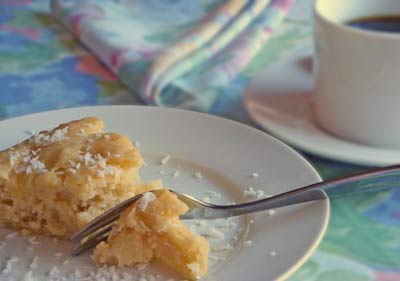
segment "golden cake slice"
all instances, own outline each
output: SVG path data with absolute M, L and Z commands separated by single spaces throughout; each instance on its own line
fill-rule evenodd
M 63 124 L 50 131 L 44 131 L 6 150 L 0 151 L 0 225 L 21 229 L 29 233 L 43 233 L 63 237 L 68 236 L 111 207 L 135 194 L 134 186 L 140 182 L 138 173 L 143 161 L 139 152 L 125 136 L 119 134 L 102 132 L 104 124 L 99 118 L 89 117 Z
M 107 242 L 100 243 L 95 249 L 92 258 L 95 262 L 101 263 L 132 266 L 138 263 L 145 263 L 155 258 L 180 272 L 185 278 L 192 279 L 197 279 L 207 274 L 209 245 L 208 241 L 203 237 L 193 234 L 187 226 L 179 220 L 179 215 L 185 213 L 188 209 L 187 205 L 178 199 L 176 195 L 165 189 L 161 189 L 154 192 L 146 192 L 141 199 L 125 211 L 115 223 L 109 236 Z M 152 189 L 150 185 L 146 187 Z

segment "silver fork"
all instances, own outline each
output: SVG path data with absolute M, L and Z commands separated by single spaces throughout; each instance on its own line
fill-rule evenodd
M 169 190 L 177 195 L 179 199 L 188 205 L 189 209 L 186 213 L 180 216 L 181 220 L 190 219 L 209 219 L 224 218 L 292 205 L 307 202 L 326 199 L 329 197 L 330 200 L 345 196 L 352 196 L 369 192 L 374 192 L 400 186 L 400 165 L 377 169 L 348 176 L 305 186 L 267 198 L 255 201 L 233 205 L 217 205 L 202 201 L 191 196 L 173 190 Z M 139 194 L 110 209 L 103 214 L 93 220 L 80 230 L 71 236 L 71 241 L 78 242 L 87 237 L 88 239 L 83 243 L 73 248 L 73 255 L 78 255 L 95 246 L 102 241 L 106 240 L 109 233 L 112 227 L 112 223 L 119 218 L 120 214 L 141 198 L 143 194 Z

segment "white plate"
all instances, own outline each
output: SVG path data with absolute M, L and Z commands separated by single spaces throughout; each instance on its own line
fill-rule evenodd
M 97 107 L 76 108 L 40 113 L 7 120 L 0 122 L 1 142 L 0 148 L 5 148 L 26 137 L 23 130 L 30 129 L 40 130 L 52 127 L 60 123 L 86 116 L 98 116 L 105 121 L 107 131 L 121 132 L 141 144 L 140 148 L 148 165 L 141 170 L 145 180 L 161 177 L 169 187 L 203 198 L 211 190 L 222 194 L 222 198 L 214 202 L 242 201 L 242 192 L 250 186 L 262 190 L 267 194 L 274 194 L 290 190 L 296 187 L 320 181 L 320 177 L 310 164 L 296 152 L 281 142 L 257 130 L 241 124 L 221 118 L 188 111 L 136 106 L 105 106 Z M 276 210 L 276 214 L 270 217 L 264 212 L 250 217 L 236 218 L 230 229 L 220 230 L 225 232 L 225 239 L 210 238 L 213 249 L 229 241 L 234 246 L 234 250 L 223 253 L 212 251 L 210 276 L 203 280 L 242 280 L 253 281 L 285 278 L 301 265 L 311 254 L 318 244 L 326 228 L 329 216 L 329 202 L 325 200 Z M 66 241 L 55 242 L 52 238 L 38 237 L 39 244 L 29 243 L 29 237 L 4 237 L 11 232 L 3 229 L 0 233 L 4 243 L 0 253 L 1 265 L 5 270 L 9 256 L 16 256 L 17 260 L 9 262 L 13 270 L 0 274 L 0 280 L 19 280 L 27 274 L 33 275 L 38 280 L 59 280 L 56 276 L 62 276 L 68 280 L 80 280 L 73 275 L 76 270 L 84 276 L 97 269 L 92 265 L 88 254 L 76 258 L 69 255 L 70 244 Z M 163 272 L 163 276 L 158 279 L 179 278 L 171 271 L 155 265 L 142 270 L 148 274 Z M 117 269 L 120 277 L 124 271 L 136 276 L 141 273 L 136 269 Z M 172 156 L 166 165 L 160 165 L 160 159 L 167 154 Z M 38 256 L 37 267 L 29 268 L 34 256 Z M 243 241 L 252 240 L 252 247 L 243 247 Z M 192 176 L 197 171 L 201 172 L 204 178 L 198 179 Z M 216 255 L 221 255 L 225 259 L 215 261 Z M 178 169 L 179 177 L 173 177 L 172 173 Z M 257 178 L 251 177 L 252 172 L 260 174 Z M 276 257 L 270 254 L 276 252 Z
M 286 142 L 305 151 L 321 156 L 341 161 L 364 165 L 383 166 L 400 163 L 400 150 L 386 149 L 366 146 L 341 139 L 327 133 L 318 127 L 311 109 L 311 101 L 313 89 L 313 82 L 311 72 L 311 59 L 308 51 L 300 51 L 291 57 L 281 61 L 261 71 L 252 79 L 245 93 L 245 106 L 253 120 L 269 132 Z

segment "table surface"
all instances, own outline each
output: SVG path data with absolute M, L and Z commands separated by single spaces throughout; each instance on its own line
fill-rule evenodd
M 0 115 L 1 119 L 52 109 L 81 106 L 109 104 L 143 104 L 140 100 L 127 90 L 95 57 L 78 43 L 49 16 L 49 2 L 45 0 L 41 1 L 19 0 L 0 0 Z M 372 195 L 342 199 L 333 202 L 329 226 L 323 240 L 314 254 L 289 280 L 317 280 L 321 281 L 348 280 L 370 280 L 389 281 L 400 280 L 400 188 L 389 192 L 383 192 Z M 220 98 L 209 114 L 222 116 L 257 127 L 250 119 L 243 106 L 242 94 L 247 82 L 257 70 L 283 58 L 299 48 L 311 48 L 312 42 L 311 0 L 298 0 L 284 23 L 265 46 L 255 60 L 249 65 L 244 73 L 234 81 L 229 93 Z M 363 167 L 337 162 L 304 153 L 303 154 L 314 166 L 325 180 L 364 169 Z

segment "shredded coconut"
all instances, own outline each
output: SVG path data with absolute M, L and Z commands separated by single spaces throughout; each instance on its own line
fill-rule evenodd
M 34 143 L 38 145 L 42 145 L 44 146 L 49 145 L 52 143 L 61 141 L 68 138 L 64 135 L 66 135 L 68 131 L 68 127 L 63 127 L 65 128 L 55 130 L 52 134 L 48 135 L 41 133 L 33 135 L 30 140 Z
M 41 244 L 36 240 L 37 238 L 38 237 L 34 236 L 28 239 L 28 243 L 31 245 L 36 245 Z
M 76 163 L 75 168 L 75 170 L 80 168 L 82 164 L 92 169 L 96 169 L 97 171 L 96 176 L 100 178 L 104 178 L 106 176 L 111 176 L 120 177 L 123 171 L 115 166 L 107 164 L 107 159 L 102 156 L 103 155 L 97 154 L 94 155 L 89 152 L 87 152 L 84 154 L 79 156 L 78 159 L 83 163 Z
M 7 259 L 5 267 L 3 268 L 2 273 L 6 274 L 11 272 L 12 271 L 13 263 L 17 262 L 19 260 L 18 258 L 14 256 L 11 256 Z
M 213 227 L 209 226 L 207 229 L 207 231 L 206 235 L 211 238 L 216 238 L 221 239 L 225 237 L 224 233 L 220 231 Z
M 57 276 L 61 273 L 60 272 L 57 266 L 56 266 L 52 267 L 52 269 L 48 272 L 48 276 L 53 277 Z
M 19 160 L 21 156 L 19 152 L 14 152 L 10 151 L 9 154 L 9 160 L 10 166 L 14 166 Z
M 38 257 L 36 255 L 32 260 L 29 266 L 30 269 L 34 269 L 37 268 Z
M 273 257 L 277 255 L 278 254 L 274 251 L 270 251 L 268 254 L 268 256 L 269 256 Z
M 172 174 L 173 177 L 176 178 L 179 176 L 179 170 L 175 170 Z
M 214 252 L 221 252 L 230 251 L 234 249 L 229 243 L 225 243 L 227 244 L 221 246 L 213 247 L 210 249 Z
M 76 133 L 77 136 L 82 137 L 86 137 L 87 135 L 86 131 L 82 128 Z
M 81 278 L 82 276 L 82 274 L 80 270 L 78 269 L 77 268 L 74 272 L 74 277 L 77 278 Z
M 24 172 L 28 174 L 30 174 L 34 172 L 42 173 L 47 171 L 46 167 L 45 167 L 44 163 L 39 160 L 39 156 L 35 155 L 37 154 L 39 150 L 32 150 L 34 151 L 21 153 L 15 152 L 10 154 L 10 164 L 15 165 L 20 159 L 24 164 L 26 164 L 21 166 L 14 169 L 17 174 Z
M 265 198 L 266 196 L 264 191 L 260 189 L 254 189 L 251 185 L 248 189 L 244 190 L 243 195 L 243 197 L 251 197 L 259 199 Z
M 251 185 L 248 189 L 244 190 L 243 195 L 243 197 L 256 197 L 257 195 L 257 194 L 253 187 Z
M 275 215 L 276 211 L 273 209 L 268 210 L 266 212 L 266 216 L 271 217 L 271 216 Z
M 35 135 L 35 131 L 32 129 L 28 130 L 25 130 L 25 133 L 30 136 Z
M 187 265 L 187 266 L 191 272 L 195 275 L 200 272 L 201 272 L 200 264 L 197 262 L 193 262 Z
M 169 155 L 165 155 L 160 161 L 161 165 L 164 165 L 170 160 L 171 156 Z
M 73 168 L 68 168 L 68 170 L 66 170 L 72 174 L 76 174 L 78 172 Z
M 139 263 L 141 264 L 137 264 L 135 267 L 137 270 L 142 271 L 148 266 L 148 263 Z
M 214 255 L 209 255 L 209 259 L 211 260 L 218 261 L 220 260 L 220 258 Z
M 18 232 L 12 232 L 8 234 L 5 236 L 6 241 L 7 240 L 12 239 L 18 236 Z
M 35 281 L 35 280 L 32 275 L 33 274 L 32 271 L 28 271 L 24 276 L 22 280 L 23 281 Z
M 138 205 L 139 209 L 142 209 L 140 210 L 145 211 L 149 203 L 156 199 L 156 196 L 151 192 L 145 192 L 140 199 Z
M 251 247 L 253 243 L 251 240 L 248 240 L 243 242 L 243 246 L 247 248 L 247 247 Z
M 235 222 L 231 221 L 229 223 L 229 228 L 236 228 L 237 226 L 237 224 Z
M 260 176 L 256 173 L 254 171 L 251 175 L 251 178 L 257 178 Z
M 221 198 L 221 194 L 219 194 L 219 193 L 215 191 L 210 190 L 205 192 L 210 198 L 220 199 Z

